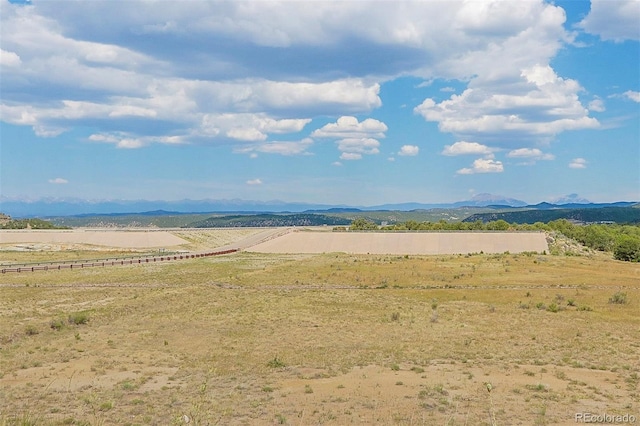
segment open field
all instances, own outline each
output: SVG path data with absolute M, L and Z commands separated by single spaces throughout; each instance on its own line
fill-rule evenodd
M 41 231 L 27 230 L 0 230 L 0 263 L 6 263 L 10 261 L 33 262 L 48 260 L 73 260 L 84 257 L 94 257 L 98 254 L 109 252 L 110 257 L 115 253 L 121 254 L 150 253 L 162 249 L 173 251 L 201 251 L 236 245 L 241 248 L 245 244 L 253 244 L 280 230 L 253 228 L 239 228 L 237 229 L 203 229 L 199 230 L 187 229 L 133 231 L 127 230 L 105 230 L 93 229 Z
M 29 243 L 52 244 L 80 244 L 111 247 L 132 248 L 149 248 L 178 246 L 188 242 L 166 231 L 129 231 L 97 230 L 67 230 L 63 231 L 57 230 L 2 230 L 0 234 L 0 244 L 20 244 Z
M 148 264 L 99 269 L 55 271 L 0 275 L 0 425 L 19 424 L 176 424 L 224 424 L 239 425 L 286 424 L 513 425 L 574 424 L 577 412 L 640 416 L 640 265 L 610 260 L 606 255 L 568 256 L 525 254 L 441 255 L 270 254 L 242 252 L 234 255 L 186 260 L 178 263 Z M 35 253 L 3 250 L 0 257 L 24 261 Z M 216 238 L 209 235 L 191 239 L 190 243 L 202 247 Z
M 496 253 L 547 252 L 549 248 L 544 233 L 540 232 L 354 232 L 325 232 L 301 231 L 286 234 L 278 238 L 267 241 L 250 248 L 250 251 L 268 253 L 322 253 L 341 252 L 359 254 L 418 254 L 423 255 L 436 254 Z

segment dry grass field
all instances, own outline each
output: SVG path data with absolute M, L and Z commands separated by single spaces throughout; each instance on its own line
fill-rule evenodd
M 236 254 L 166 263 L 0 275 L 0 425 L 158 425 L 369 424 L 414 425 L 574 425 L 576 413 L 634 415 L 640 421 L 640 265 L 614 261 L 602 254 L 575 256 L 531 254 L 434 255 L 276 254 L 240 252 Z M 36 252 L 0 250 L 0 261 L 26 261 L 35 256 L 96 257 L 96 251 Z M 243 238 L 237 235 L 218 238 L 210 234 L 179 235 L 195 248 L 215 247 Z

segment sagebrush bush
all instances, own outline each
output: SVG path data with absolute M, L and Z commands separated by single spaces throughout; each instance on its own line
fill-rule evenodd
M 271 367 L 272 368 L 279 368 L 284 367 L 286 366 L 284 362 L 279 359 L 278 360 L 277 354 L 272 360 L 268 361 L 267 366 Z
M 68 320 L 69 323 L 75 325 L 79 325 L 88 323 L 89 317 L 87 312 L 77 312 L 69 315 Z
M 50 323 L 50 327 L 55 330 L 59 331 L 60 330 L 64 327 L 64 321 L 61 319 L 52 319 Z
M 626 304 L 627 302 L 627 294 L 623 292 L 617 292 L 609 298 L 609 303 L 612 304 Z
M 39 332 L 38 328 L 36 326 L 32 325 L 27 325 L 25 329 L 25 333 L 30 336 L 37 335 Z

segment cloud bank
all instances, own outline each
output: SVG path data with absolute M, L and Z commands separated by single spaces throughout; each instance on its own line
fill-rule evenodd
M 78 125 L 96 129 L 88 141 L 134 150 L 154 144 L 230 144 L 236 152 L 294 155 L 309 152 L 315 139 L 334 140 L 342 160 L 355 160 L 378 153 L 388 125 L 368 116 L 382 105 L 380 84 L 407 75 L 431 81 L 435 79 L 459 80 L 467 87 L 459 94 L 451 94 L 451 88 L 442 89 L 448 98 L 426 97 L 414 109 L 415 113 L 461 140 L 443 150 L 443 155 L 491 154 L 496 147 L 516 148 L 513 141 L 531 146 L 567 131 L 599 128 L 600 124 L 590 113 L 605 108 L 600 100 L 585 106 L 578 95 L 584 90 L 576 80 L 558 75 L 551 65 L 552 58 L 575 37 L 565 29 L 564 9 L 541 0 L 521 2 L 505 1 L 392 2 L 344 1 L 303 2 L 299 1 L 214 1 L 166 2 L 160 7 L 154 2 L 133 0 L 124 7 L 114 7 L 112 1 L 68 1 L 64 3 L 38 2 L 28 6 L 2 2 L 2 48 L 0 55 L 3 79 L 2 120 L 10 124 L 30 126 L 39 137 L 57 136 Z M 584 30 L 610 40 L 638 39 L 637 18 L 638 1 L 593 1 L 590 14 L 578 25 Z M 470 171 L 495 170 L 503 166 L 483 160 Z M 397 155 L 417 155 L 419 147 L 406 145 Z M 330 116 L 335 122 L 314 128 L 314 119 Z M 637 99 L 637 92 L 627 92 L 630 99 Z

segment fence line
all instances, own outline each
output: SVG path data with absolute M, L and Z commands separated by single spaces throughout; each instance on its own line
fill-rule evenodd
M 165 256 L 177 254 L 184 254 L 187 252 L 171 251 L 160 251 L 158 252 L 153 252 L 141 253 L 136 255 L 122 256 L 117 256 L 94 259 L 71 259 L 52 261 L 9 263 L 0 263 L 0 268 L 7 267 L 13 268 L 22 267 L 29 269 L 33 266 L 38 267 L 48 265 L 55 265 L 74 264 L 94 262 L 101 262 L 120 261 L 122 260 L 127 261 L 131 259 L 146 258 Z
M 211 252 L 187 254 L 176 254 L 161 256 L 152 256 L 136 258 L 131 258 L 123 260 L 83 262 L 51 264 L 36 266 L 27 266 L 4 268 L 0 270 L 2 274 L 16 272 L 14 273 L 28 272 L 58 270 L 67 269 L 80 269 L 94 267 L 118 266 L 148 263 L 172 261 L 182 260 L 221 255 L 233 253 L 240 250 L 234 248 L 226 250 Z

